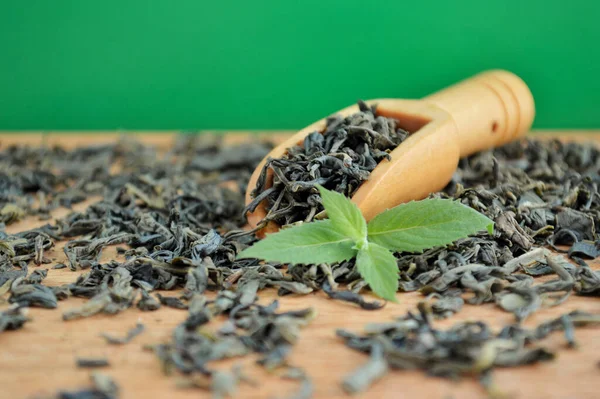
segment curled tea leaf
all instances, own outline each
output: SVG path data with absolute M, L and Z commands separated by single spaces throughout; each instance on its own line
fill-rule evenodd
M 125 337 L 116 337 L 112 335 L 105 333 L 100 334 L 104 337 L 108 344 L 121 345 L 131 342 L 130 341 L 134 338 L 142 333 L 145 329 L 144 324 L 138 322 L 134 328 L 130 329 L 127 333 Z
M 368 302 L 360 295 L 351 291 L 336 291 L 332 289 L 328 282 L 325 282 L 322 287 L 323 291 L 327 294 L 327 296 L 333 299 L 348 302 L 353 303 L 357 305 L 361 308 L 365 310 L 377 310 L 382 308 L 386 304 L 375 301 Z
M 342 384 L 343 389 L 348 393 L 355 394 L 362 392 L 369 388 L 374 382 L 386 375 L 389 369 L 384 354 L 383 347 L 379 344 L 374 344 L 371 350 L 371 353 L 369 361 L 344 378 Z

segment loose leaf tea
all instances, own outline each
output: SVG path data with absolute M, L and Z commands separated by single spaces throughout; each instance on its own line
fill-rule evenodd
M 255 298 L 246 296 L 243 292 L 221 291 L 215 300 L 209 300 L 200 294 L 196 294 L 192 299 L 189 308 L 188 318 L 175 329 L 169 343 L 151 347 L 161 361 L 163 370 L 167 373 L 177 370 L 191 378 L 187 385 L 196 385 L 196 374 L 204 375 L 211 381 L 208 385 L 215 396 L 231 394 L 224 386 L 232 387 L 236 384 L 224 384 L 223 378 L 229 380 L 234 376 L 210 369 L 213 362 L 223 359 L 244 356 L 254 352 L 262 354 L 257 363 L 269 370 L 288 366 L 287 356 L 298 339 L 300 329 L 307 325 L 315 316 L 314 310 L 310 308 L 296 311 L 277 313 L 278 303 L 274 302 L 267 306 L 263 306 L 254 302 Z M 218 315 L 227 315 L 227 320 L 215 334 L 203 327 Z
M 394 149 L 408 137 L 409 133 L 398 127 L 396 120 L 377 115 L 376 107 L 370 107 L 363 102 L 358 102 L 359 111 L 347 117 L 333 116 L 327 119 L 327 123 L 324 131 L 309 134 L 300 145 L 290 148 L 282 158 L 268 160 L 263 169 L 252 194 L 254 201 L 245 209 L 252 212 L 261 201 L 266 200 L 268 213 L 265 222 L 271 220 L 281 225 L 302 221 L 309 222 L 324 209 L 320 198 L 315 186 L 320 185 L 331 191 L 341 193 L 347 197 L 351 197 L 361 184 L 368 179 L 370 174 L 380 161 L 389 158 L 389 152 Z M 267 176 L 268 172 L 273 172 L 273 185 L 267 188 Z
M 399 370 L 421 369 L 429 375 L 455 379 L 469 375 L 477 376 L 490 388 L 490 371 L 499 367 L 512 367 L 552 360 L 555 354 L 544 347 L 531 345 L 555 331 L 564 331 L 567 342 L 572 343 L 573 326 L 600 325 L 600 316 L 579 312 L 571 312 L 549 322 L 540 324 L 537 328 L 530 330 L 515 326 L 507 326 L 497 334 L 493 333 L 486 323 L 479 321 L 457 323 L 446 330 L 436 329 L 431 322 L 431 314 L 427 307 L 421 303 L 418 314 L 410 313 L 392 323 L 366 325 L 366 335 L 359 335 L 343 330 L 338 330 L 337 335 L 352 349 L 371 354 L 369 361 L 345 378 L 342 385 L 347 392 L 356 393 L 366 390 L 370 385 L 387 373 L 388 368 Z
M 57 308 L 57 299 L 53 291 L 48 287 L 38 284 L 27 283 L 22 276 L 11 283 L 11 295 L 9 299 L 9 303 L 16 303 L 22 306 L 28 307 Z M 33 281 L 37 280 L 34 276 Z
M 394 299 L 396 292 L 418 291 L 423 297 L 420 312 L 383 325 L 367 325 L 365 335 L 340 333 L 350 346 L 370 355 L 369 361 L 339 385 L 349 392 L 363 391 L 380 378 L 394 378 L 389 369 L 416 367 L 437 375 L 454 376 L 472 372 L 492 391 L 491 369 L 547 361 L 554 355 L 536 342 L 555 331 L 563 331 L 568 346 L 578 346 L 576 327 L 597 324 L 599 316 L 575 311 L 528 329 L 521 325 L 540 309 L 561 305 L 572 295 L 600 296 L 600 273 L 586 262 L 597 257 L 599 245 L 596 228 L 600 222 L 600 152 L 594 146 L 554 141 L 524 140 L 462 159 L 450 184 L 426 201 L 411 203 L 387 212 L 367 228 L 355 205 L 347 201 L 369 174 L 408 135 L 392 120 L 377 115 L 376 110 L 362 105 L 358 114 L 345 118 L 331 118 L 326 132 L 315 132 L 281 159 L 270 160 L 262 174 L 254 201 L 246 208 L 244 194 L 251 172 L 272 147 L 258 142 L 229 147 L 217 138 L 182 135 L 165 153 L 125 138 L 111 144 L 74 149 L 15 146 L 0 150 L 0 332 L 6 339 L 28 325 L 27 307 L 54 308 L 71 297 L 85 298 L 82 305 L 61 304 L 64 320 L 160 309 L 162 302 L 186 316 L 166 341 L 151 347 L 164 370 L 184 379 L 183 385 L 211 390 L 215 396 L 229 394 L 228 388 L 248 381 L 239 369 L 216 370 L 218 359 L 258 355 L 258 364 L 277 375 L 298 380 L 297 398 L 309 398 L 313 391 L 311 369 L 300 370 L 289 360 L 301 332 L 317 314 L 313 308 L 279 311 L 277 300 L 267 305 L 257 299 L 262 289 L 274 288 L 280 296 L 309 294 L 321 290 L 348 311 L 377 310 L 385 303 L 364 299 L 365 289 L 386 290 L 385 297 Z M 515 322 L 496 333 L 480 322 L 457 323 L 448 330 L 436 329 L 430 319 L 450 317 L 468 305 L 490 304 L 511 314 Z M 245 228 L 244 210 L 251 209 L 264 199 L 268 202 L 268 219 L 290 227 L 260 242 Z M 111 380 L 98 378 L 93 388 L 60 394 L 70 398 L 114 398 L 118 395 Z M 41 227 L 8 233 L 5 227 L 25 218 L 47 221 Z M 71 206 L 87 200 L 87 207 L 51 221 L 54 209 Z M 57 285 L 53 275 L 61 266 L 78 272 L 71 281 Z M 419 208 L 429 203 L 459 212 L 430 212 Z M 108 338 L 110 342 L 127 342 L 134 333 Z M 106 260 L 109 246 L 119 245 L 115 258 Z M 58 241 L 67 242 L 61 255 L 53 249 Z M 273 173 L 273 186 L 266 187 L 266 173 Z M 279 246 L 258 248 L 279 237 Z M 260 262 L 268 254 L 273 260 Z

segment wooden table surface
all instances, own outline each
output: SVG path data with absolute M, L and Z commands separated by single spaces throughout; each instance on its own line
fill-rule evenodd
M 31 320 L 22 330 L 0 333 L 0 399 L 29 398 L 36 394 L 49 394 L 61 389 L 74 389 L 88 386 L 89 371 L 75 367 L 76 356 L 107 356 L 112 366 L 103 370 L 118 381 L 123 399 L 154 398 L 208 398 L 210 393 L 199 390 L 183 390 L 176 387 L 177 378 L 164 376 L 153 353 L 141 349 L 143 345 L 168 341 L 173 328 L 186 318 L 186 311 L 163 307 L 155 312 L 142 312 L 134 307 L 114 316 L 98 315 L 86 319 L 64 322 L 61 317 L 63 311 L 82 304 L 86 300 L 70 297 L 53 310 L 30 308 Z M 317 318 L 304 330 L 290 357 L 291 364 L 305 368 L 314 382 L 316 398 L 348 398 L 340 386 L 340 379 L 367 359 L 364 355 L 347 348 L 335 336 L 335 329 L 342 328 L 360 332 L 366 323 L 389 321 L 413 308 L 422 297 L 418 293 L 398 294 L 399 304 L 389 304 L 379 311 L 365 311 L 351 305 L 329 300 L 321 291 L 313 294 L 280 298 L 281 310 L 315 307 L 318 312 Z M 556 361 L 537 365 L 495 371 L 495 380 L 499 387 L 516 398 L 533 399 L 600 398 L 600 328 L 580 328 L 575 333 L 580 348 L 567 349 L 563 337 L 558 333 L 543 341 L 544 345 L 559 352 Z M 460 383 L 429 377 L 418 371 L 393 371 L 358 398 L 451 398 L 464 399 L 485 397 L 485 393 L 476 381 L 466 378 Z M 237 398 L 261 398 L 284 397 L 296 390 L 299 384 L 268 373 L 253 364 L 255 356 L 216 364 L 225 368 L 237 363 L 244 364 L 246 372 L 259 382 L 259 387 L 241 385 Z M 70 146 L 113 141 L 116 134 L 42 134 L 24 135 L 0 135 L 0 149 L 11 143 L 46 144 L 58 143 Z M 514 322 L 511 314 L 500 311 L 492 303 L 480 306 L 466 305 L 461 312 L 447 320 L 436 323 L 441 327 L 449 326 L 458 321 L 482 319 L 495 328 Z M 561 306 L 536 312 L 524 325 L 531 326 L 576 309 L 600 314 L 600 299 L 572 296 Z M 108 345 L 99 335 L 102 331 L 123 335 L 139 321 L 145 324 L 147 330 L 128 344 L 121 346 Z M 553 131 L 534 135 L 540 137 L 559 137 L 580 141 L 600 139 L 600 132 L 575 132 Z M 80 273 L 63 270 L 50 270 L 44 284 L 58 285 L 74 281 Z M 170 145 L 172 134 L 139 134 L 141 140 L 159 146 Z M 47 223 L 29 219 L 7 227 L 10 233 Z M 48 267 L 65 260 L 61 242 L 46 255 L 54 261 Z M 266 303 L 277 297 L 274 289 L 260 292 L 260 302 Z M 121 259 L 113 247 L 103 251 L 102 260 Z M 60 208 L 53 216 L 62 217 L 70 211 Z M 232 134 L 226 139 L 240 141 L 244 135 Z M 74 208 L 80 210 L 89 205 L 89 201 Z M 600 269 L 600 263 L 594 261 L 593 268 Z M 212 327 L 217 328 L 220 321 L 213 321 Z

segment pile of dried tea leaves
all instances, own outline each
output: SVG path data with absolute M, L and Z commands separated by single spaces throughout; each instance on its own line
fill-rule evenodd
M 166 154 L 126 138 L 114 144 L 68 150 L 58 147 L 9 147 L 0 152 L 0 282 L 0 303 L 7 302 L 0 314 L 0 333 L 21 328 L 30 321 L 25 313 L 28 307 L 56 308 L 58 302 L 73 297 L 88 298 L 84 304 L 64 311 L 64 321 L 130 310 L 155 311 L 164 305 L 186 311 L 189 317 L 174 330 L 170 342 L 151 347 L 165 369 L 186 377 L 182 385 L 206 388 L 221 396 L 232 393 L 225 388 L 248 380 L 238 367 L 229 372 L 213 369 L 214 360 L 259 353 L 262 367 L 283 370 L 286 377 L 300 381 L 299 397 L 311 397 L 312 383 L 306 372 L 286 362 L 300 331 L 315 315 L 313 308 L 278 313 L 277 302 L 267 305 L 258 304 L 259 290 L 273 286 L 281 296 L 322 290 L 333 300 L 346 301 L 366 310 L 380 309 L 384 303 L 366 300 L 360 295 L 368 288 L 351 261 L 334 264 L 289 266 L 259 262 L 253 259 L 236 260 L 237 254 L 256 240 L 252 231 L 244 231 L 244 194 L 251 172 L 272 146 L 259 143 L 230 146 L 217 139 L 184 134 Z M 481 351 L 495 349 L 498 356 L 479 370 L 487 376 L 490 368 L 547 359 L 552 355 L 524 347 L 557 329 L 571 334 L 571 325 L 596 321 L 596 316 L 574 313 L 530 332 L 519 324 L 539 308 L 561 304 L 571 295 L 600 295 L 600 273 L 587 266 L 586 259 L 597 258 L 599 246 L 595 229 L 600 219 L 600 152 L 593 146 L 552 141 L 525 140 L 463 159 L 450 185 L 432 197 L 456 199 L 491 218 L 497 226 L 494 236 L 483 234 L 463 239 L 447 247 L 430 249 L 420 254 L 396 253 L 401 291 L 421 291 L 424 310 L 362 337 L 342 333 L 349 346 L 371 354 L 373 365 L 368 378 L 344 384 L 351 391 L 362 390 L 386 368 L 418 368 L 437 375 L 449 374 L 447 362 L 472 370 Z M 270 218 L 282 224 L 311 219 L 321 210 L 316 183 L 350 196 L 387 153 L 407 137 L 406 133 L 362 104 L 360 113 L 346 118 L 330 119 L 326 136 L 315 132 L 303 146 L 291 150 L 289 158 L 271 161 L 277 185 L 256 195 L 270 200 Z M 515 323 L 498 335 L 482 324 L 461 324 L 445 332 L 432 328 L 429 319 L 450 317 L 466 304 L 491 303 L 515 315 Z M 5 227 L 25 217 L 47 220 L 55 208 L 71 206 L 90 199 L 89 207 L 35 229 L 7 234 Z M 64 267 L 85 271 L 71 283 L 50 287 L 43 284 L 47 275 Z M 64 242 L 65 261 L 47 269 L 49 251 L 59 240 Z M 103 248 L 118 245 L 118 259 L 101 262 Z M 392 337 L 406 337 L 425 352 L 412 353 Z M 138 326 L 124 338 L 105 336 L 109 342 L 124 344 L 144 329 Z M 98 397 L 117 398 L 117 391 L 94 388 Z M 204 328 L 215 317 L 225 320 L 218 330 Z M 556 275 L 555 279 L 536 284 L 535 276 Z M 543 247 L 553 248 L 573 259 L 573 263 Z M 465 360 L 453 344 L 470 353 Z M 498 340 L 508 341 L 499 349 Z
M 294 370 L 285 361 L 301 329 L 315 316 L 312 309 L 277 313 L 277 302 L 265 307 L 257 304 L 257 291 L 266 287 L 277 287 L 281 293 L 309 293 L 313 289 L 293 280 L 280 265 L 265 265 L 253 260 L 235 260 L 237 254 L 255 239 L 251 233 L 241 230 L 245 223 L 243 213 L 246 184 L 253 169 L 270 149 L 271 145 L 259 143 L 225 147 L 220 140 L 189 135 L 182 136 L 172 149 L 163 156 L 151 148 L 126 139 L 114 145 L 76 149 L 11 147 L 0 154 L 0 184 L 5 188 L 0 199 L 4 224 L 0 232 L 0 297 L 13 305 L 0 314 L 0 331 L 18 329 L 28 320 L 24 313 L 27 307 L 57 308 L 57 303 L 72 296 L 89 298 L 82 306 L 69 309 L 62 314 L 65 321 L 89 317 L 99 313 L 116 314 L 135 306 L 143 311 L 155 311 L 163 305 L 188 310 L 190 315 L 173 333 L 173 344 L 156 346 L 156 353 L 164 365 L 172 365 L 186 375 L 200 374 L 219 377 L 221 372 L 210 369 L 208 362 L 256 352 L 264 354 L 259 363 L 267 368 L 279 367 Z M 53 267 L 88 270 L 71 283 L 49 287 L 42 284 L 49 269 L 35 269 L 29 273 L 31 267 L 53 262 L 44 255 L 57 241 L 65 241 L 64 250 L 67 262 Z M 47 219 L 50 212 L 60 206 L 68 206 L 98 196 L 102 197 L 82 212 L 73 212 L 51 224 L 14 234 L 5 233 L 4 227 L 27 215 Z M 200 327 L 218 315 L 228 315 L 229 319 L 215 335 L 208 337 Z M 125 259 L 99 262 L 103 249 L 114 245 L 128 245 L 117 250 Z M 109 343 L 124 344 L 143 331 L 143 325 L 138 325 L 123 338 L 102 334 Z M 117 397 L 93 391 L 77 393 L 60 393 L 61 397 Z M 107 359 L 78 359 L 79 367 L 95 367 L 108 364 Z M 181 297 L 162 295 L 154 291 L 180 289 Z M 205 295 L 207 291 L 218 291 L 216 298 L 209 300 Z
M 261 201 L 266 200 L 268 213 L 264 221 L 274 221 L 280 225 L 285 225 L 300 221 L 309 222 L 323 209 L 316 185 L 321 185 L 327 189 L 339 192 L 350 198 L 361 184 L 369 178 L 370 172 L 384 159 L 389 159 L 389 153 L 407 138 L 410 133 L 398 127 L 396 120 L 377 115 L 375 106 L 370 107 L 363 102 L 358 101 L 359 111 L 346 117 L 336 116 L 328 117 L 324 131 L 311 133 L 304 139 L 303 144 L 288 149 L 287 153 L 281 158 L 268 160 L 262 170 L 252 194 L 254 201 L 245 209 L 252 212 Z M 273 185 L 267 188 L 267 174 L 270 170 L 273 174 Z
M 238 292 L 227 290 L 220 291 L 215 300 L 208 300 L 202 295 L 194 295 L 190 302 L 187 319 L 175 328 L 169 343 L 148 347 L 160 358 L 164 372 L 170 374 L 173 370 L 177 370 L 187 377 L 180 382 L 180 386 L 191 387 L 208 388 L 216 395 L 224 396 L 233 393 L 239 381 L 253 382 L 245 378 L 240 367 L 231 373 L 225 375 L 222 371 L 209 369 L 210 362 L 257 353 L 262 354 L 257 363 L 269 371 L 278 370 L 294 371 L 298 369 L 288 364 L 287 357 L 299 337 L 300 329 L 307 325 L 316 315 L 314 309 L 308 308 L 300 310 L 277 313 L 278 301 L 273 301 L 269 306 L 263 306 L 256 303 L 256 291 L 259 287 L 256 280 L 242 277 L 243 281 L 239 281 Z M 227 319 L 215 333 L 205 327 L 214 318 L 220 315 L 227 315 Z
M 461 160 L 453 179 L 443 191 L 432 194 L 430 198 L 447 198 L 457 200 L 492 219 L 496 228 L 493 236 L 484 233 L 460 240 L 444 248 L 434 248 L 419 254 L 396 253 L 400 277 L 399 291 L 403 292 L 420 291 L 426 298 L 432 317 L 445 318 L 460 311 L 466 303 L 473 305 L 494 303 L 504 310 L 514 314 L 516 323 L 512 328 L 520 328 L 520 323 L 539 308 L 560 305 L 571 295 L 600 296 L 600 272 L 592 270 L 585 261 L 599 256 L 600 243 L 595 228 L 600 220 L 600 151 L 593 145 L 561 142 L 557 140 L 521 140 L 497 149 L 482 152 Z M 312 287 L 321 287 L 327 294 L 330 287 L 344 282 L 353 294 L 361 292 L 365 285 L 356 270 L 353 260 L 325 267 L 310 265 L 296 265 L 287 269 L 295 280 Z M 301 185 L 288 177 L 289 185 L 282 179 L 277 163 L 268 166 L 274 171 L 273 193 Z M 312 199 L 299 206 L 287 207 L 290 213 L 319 202 L 317 189 L 309 191 Z M 555 280 L 535 285 L 534 276 L 557 275 Z M 264 173 L 255 190 L 255 196 L 265 192 Z M 567 254 L 575 264 L 560 256 L 554 256 L 547 248 Z M 312 185 L 310 176 L 298 173 L 293 176 Z M 283 225 L 300 219 L 274 219 Z M 348 194 L 344 189 L 333 185 L 332 189 Z M 288 155 L 293 157 L 299 149 L 293 148 Z M 268 195 L 269 204 L 278 196 Z M 288 167 L 295 172 L 295 165 Z M 327 139 L 328 130 L 323 135 Z
M 470 304 L 497 303 L 504 309 L 515 312 L 521 320 L 542 305 L 559 304 L 572 294 L 600 296 L 600 274 L 589 267 L 585 259 L 595 259 L 600 245 L 595 229 L 600 220 L 600 196 L 597 188 L 600 181 L 600 152 L 593 146 L 549 140 L 545 141 L 523 140 L 494 150 L 483 152 L 462 160 L 451 182 L 444 191 L 432 194 L 431 198 L 449 198 L 454 199 L 486 215 L 496 223 L 494 236 L 483 233 L 459 240 L 452 245 L 430 249 L 418 254 L 396 253 L 400 277 L 399 290 L 403 292 L 419 291 L 432 302 L 432 309 L 437 317 L 443 318 L 460 311 L 466 301 Z M 321 287 L 327 292 L 330 287 L 344 282 L 352 292 L 359 292 L 366 286 L 355 269 L 354 260 L 332 265 L 296 265 L 287 269 L 295 280 L 313 288 Z M 534 277 L 556 273 L 560 281 L 533 287 Z M 551 256 L 544 246 L 567 254 L 577 265 L 572 264 L 563 258 Z M 550 301 L 559 292 L 561 296 Z
M 491 371 L 495 368 L 517 366 L 552 360 L 555 354 L 542 346 L 532 346 L 535 342 L 544 338 L 554 331 L 563 331 L 570 347 L 575 347 L 574 328 L 589 325 L 600 325 L 600 316 L 576 311 L 542 324 L 531 330 L 515 326 L 508 326 L 495 334 L 485 322 L 475 321 L 457 323 L 447 330 L 436 329 L 431 323 L 431 311 L 423 301 L 419 306 L 419 314 L 409 313 L 393 322 L 365 325 L 365 335 L 360 336 L 344 330 L 338 330 L 337 335 L 352 349 L 370 354 L 370 360 L 345 378 L 342 385 L 345 391 L 352 394 L 364 391 L 374 382 L 382 377 L 391 369 L 411 370 L 418 369 L 425 371 L 428 375 L 456 379 L 466 375 L 477 376 L 492 395 L 501 393 L 491 379 Z

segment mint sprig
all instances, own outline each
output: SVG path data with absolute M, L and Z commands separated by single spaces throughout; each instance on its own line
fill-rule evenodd
M 493 235 L 493 222 L 484 215 L 458 202 L 445 199 L 430 199 L 410 202 L 385 211 L 373 218 L 368 225 L 368 240 L 395 251 L 414 252 L 421 252 L 426 249 L 439 246 L 447 245 L 459 239 L 484 229 Z
M 357 242 L 362 241 L 367 237 L 367 224 L 362 214 L 357 205 L 341 194 L 336 192 L 327 190 L 318 185 L 323 205 L 326 211 L 327 215 L 335 230 L 344 235 L 353 239 Z
M 338 231 L 330 220 L 322 220 L 283 229 L 276 233 L 268 235 L 265 239 L 259 241 L 239 254 L 237 258 L 255 258 L 278 262 L 295 264 L 330 263 L 341 262 L 352 258 L 357 254 L 353 248 L 355 240 Z
M 489 234 L 493 234 L 493 222 L 485 216 L 459 202 L 446 199 L 429 199 L 406 203 L 386 211 L 377 216 L 367 224 L 356 204 L 341 194 L 318 187 L 328 219 L 286 228 L 259 241 L 239 254 L 237 258 L 254 258 L 293 264 L 332 263 L 340 262 L 356 257 L 357 270 L 373 291 L 382 298 L 392 301 L 397 301 L 395 296 L 398 286 L 398 267 L 393 252 L 421 252 L 425 249 L 449 244 L 459 239 L 486 229 Z

